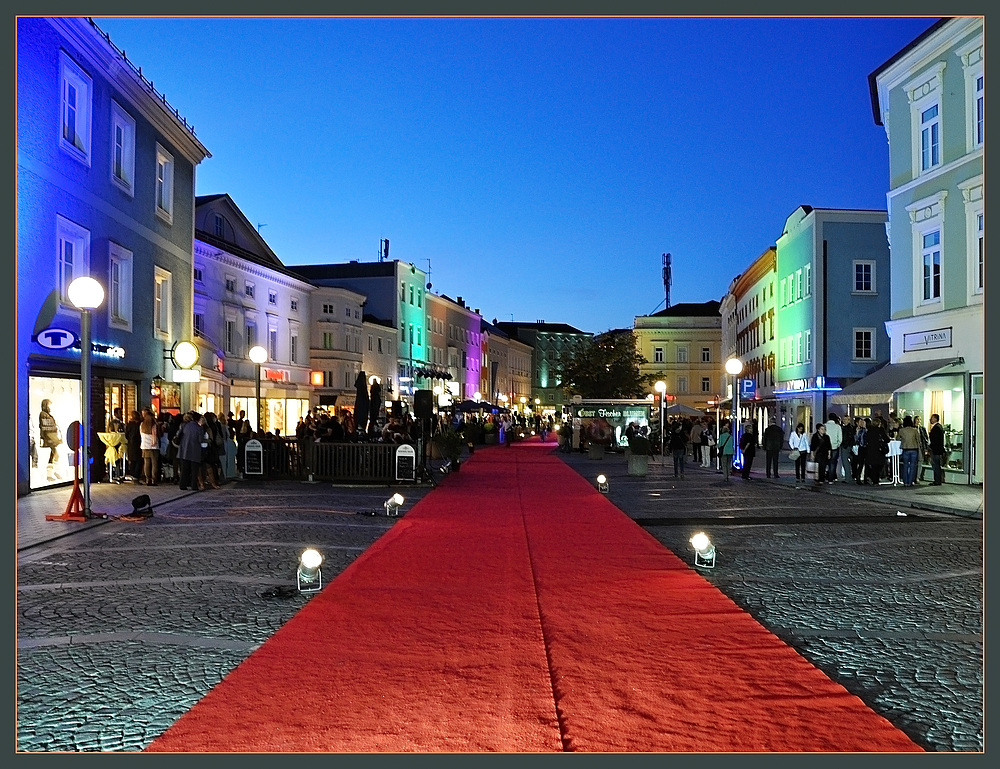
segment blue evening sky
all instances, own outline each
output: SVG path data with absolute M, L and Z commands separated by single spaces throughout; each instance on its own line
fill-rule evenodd
M 430 270 L 433 292 L 462 297 L 487 319 L 562 322 L 590 332 L 632 326 L 634 318 L 664 308 L 661 254 L 673 254 L 672 304 L 722 299 L 732 279 L 777 240 L 787 217 L 799 206 L 884 210 L 888 185 L 888 146 L 884 129 L 873 120 L 867 76 L 938 19 L 927 16 L 859 18 L 96 18 L 97 23 L 191 124 L 212 155 L 197 168 L 197 194 L 229 193 L 285 265 L 377 259 L 380 239 L 390 239 L 390 256 Z

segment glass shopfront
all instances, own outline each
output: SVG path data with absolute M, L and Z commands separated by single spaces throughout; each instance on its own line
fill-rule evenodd
M 947 478 L 948 471 L 962 473 L 967 472 L 967 462 L 969 441 L 965 431 L 967 409 L 964 374 L 930 376 L 921 382 L 925 389 L 911 392 L 898 392 L 896 396 L 897 415 L 900 420 L 907 415 L 920 417 L 922 425 L 929 430 L 931 414 L 938 414 L 944 431 L 945 454 L 942 463 Z
M 70 424 L 81 419 L 81 392 L 79 379 L 72 379 L 38 376 L 29 376 L 28 400 L 29 418 L 29 481 L 31 489 L 39 489 L 72 480 L 75 469 L 73 465 L 73 455 L 66 443 L 66 431 Z M 44 440 L 45 443 L 56 444 L 43 446 L 43 437 L 39 427 L 43 403 L 56 424 L 56 438 Z

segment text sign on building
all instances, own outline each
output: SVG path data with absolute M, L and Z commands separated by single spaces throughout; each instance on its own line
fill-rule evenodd
M 244 449 L 245 454 L 244 456 L 243 471 L 245 475 L 263 475 L 263 447 L 261 442 L 255 439 L 251 439 L 246 442 Z
M 413 446 L 406 444 L 402 444 L 397 447 L 395 454 L 396 472 L 396 480 L 403 481 L 414 481 L 416 476 L 415 471 L 416 452 Z
M 952 346 L 952 327 L 944 328 L 911 333 L 903 335 L 903 352 L 911 352 L 930 349 L 947 348 Z

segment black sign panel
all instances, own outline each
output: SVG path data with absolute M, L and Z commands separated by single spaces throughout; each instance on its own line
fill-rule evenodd
M 244 466 L 244 474 L 249 475 L 263 475 L 263 447 L 260 441 L 254 439 L 248 441 L 245 445 Z
M 407 444 L 402 444 L 397 449 L 395 454 L 396 468 L 396 479 L 403 481 L 414 481 L 416 477 L 415 467 L 416 453 L 413 447 Z

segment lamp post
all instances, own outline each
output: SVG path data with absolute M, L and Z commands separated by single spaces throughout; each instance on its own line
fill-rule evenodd
M 654 388 L 660 395 L 660 416 L 661 458 L 663 455 L 664 449 L 665 427 L 665 393 L 667 388 L 665 381 L 661 380 L 655 383 Z
M 260 433 L 262 428 L 262 422 L 263 408 L 261 398 L 261 365 L 267 361 L 268 357 L 266 349 L 258 345 L 251 348 L 248 353 L 248 357 L 256 366 L 256 380 L 257 420 L 257 432 Z
M 739 429 L 740 425 L 739 412 L 739 382 L 738 377 L 743 369 L 743 364 L 741 360 L 735 356 L 726 361 L 725 368 L 727 372 L 733 377 L 733 394 L 732 398 L 733 418 L 733 433 L 732 437 L 735 442 L 735 452 L 737 459 L 736 465 L 742 468 L 742 456 L 739 447 Z
M 82 434 L 80 442 L 83 456 L 83 468 L 82 473 L 84 502 L 83 514 L 85 518 L 91 518 L 90 475 L 91 382 L 91 312 L 103 303 L 105 294 L 104 289 L 99 282 L 92 278 L 84 276 L 73 280 L 68 288 L 69 299 L 81 312 L 81 360 Z

